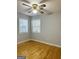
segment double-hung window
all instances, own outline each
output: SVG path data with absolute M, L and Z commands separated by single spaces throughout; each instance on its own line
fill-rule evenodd
M 34 18 L 31 22 L 32 30 L 33 33 L 40 33 L 40 19 L 35 19 L 34 21 Z
M 28 20 L 26 19 L 19 19 L 19 32 L 22 33 L 28 32 Z

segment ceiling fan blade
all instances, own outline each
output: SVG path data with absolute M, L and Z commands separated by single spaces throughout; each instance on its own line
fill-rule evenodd
M 24 3 L 22 5 L 26 6 L 31 7 L 31 6 Z
M 24 11 L 30 13 L 32 12 L 32 8 L 29 8 Z
M 43 0 L 38 3 L 44 3 L 50 0 Z
M 23 2 L 29 3 L 29 4 L 31 3 L 27 0 L 20 0 Z
M 33 11 L 31 10 L 29 11 L 27 12 L 30 13 Z
M 40 10 L 37 10 L 41 13 L 39 14 L 44 14 L 44 12 Z
M 33 8 L 29 8 L 25 10 L 27 12 L 31 10 Z
M 51 14 L 53 13 L 45 9 L 43 9 L 41 10 L 47 14 Z

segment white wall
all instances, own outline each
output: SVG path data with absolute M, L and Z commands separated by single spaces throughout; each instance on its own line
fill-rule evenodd
M 49 15 L 45 16 L 47 15 L 43 16 L 36 16 L 30 17 L 23 14 L 18 13 L 17 27 L 17 40 L 18 42 L 30 39 L 33 39 L 42 41 L 53 44 L 61 45 L 61 14 L 57 14 Z M 18 22 L 19 18 L 22 18 L 27 20 L 28 18 L 29 24 L 29 32 L 27 33 L 25 33 L 19 34 L 18 30 L 19 32 L 19 22 L 18 24 L 19 20 Z M 40 19 L 41 21 L 41 32 L 39 33 L 32 33 L 31 31 L 31 27 L 30 29 L 31 25 L 30 22 L 31 20 L 35 20 L 36 19 Z
M 38 17 L 41 21 L 41 32 L 39 33 L 32 33 L 31 36 L 32 38 L 37 40 L 44 41 L 49 43 L 58 44 L 56 45 L 61 45 L 61 14 L 52 14 L 54 15 L 41 16 L 34 16 L 33 15 L 32 20 L 34 19 L 38 19 Z
M 24 41 L 24 40 L 28 40 L 30 36 L 30 17 L 26 15 L 19 13 L 17 13 L 17 17 L 18 15 L 17 20 L 17 42 Z M 28 33 L 19 33 L 19 21 L 20 17 L 21 19 L 25 19 L 28 20 L 29 24 L 28 29 Z

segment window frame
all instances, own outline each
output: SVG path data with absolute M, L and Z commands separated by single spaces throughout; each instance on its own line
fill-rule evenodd
M 31 22 L 31 32 L 33 33 L 41 33 L 41 21 L 40 19 L 32 19 Z M 35 27 L 40 27 L 39 28 L 39 32 L 37 31 L 34 32 L 33 30 L 33 26 L 34 28 L 35 26 L 32 25 L 34 24 L 32 24 L 34 20 L 39 20 L 40 21 L 40 25 L 38 26 Z
M 28 25 L 29 27 L 28 19 L 20 18 L 19 17 L 19 33 L 28 33 L 29 28 Z M 27 31 L 20 31 L 21 30 L 20 27 L 20 20 L 26 20 L 27 21 L 26 25 L 27 27 L 26 26 Z

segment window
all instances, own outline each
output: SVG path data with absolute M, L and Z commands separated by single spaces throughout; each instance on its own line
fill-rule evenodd
M 31 23 L 32 27 L 32 32 L 36 33 L 40 33 L 40 20 L 38 19 L 34 20 L 33 19 Z
M 20 33 L 24 32 L 28 32 L 28 20 L 24 19 L 19 19 L 19 31 Z

